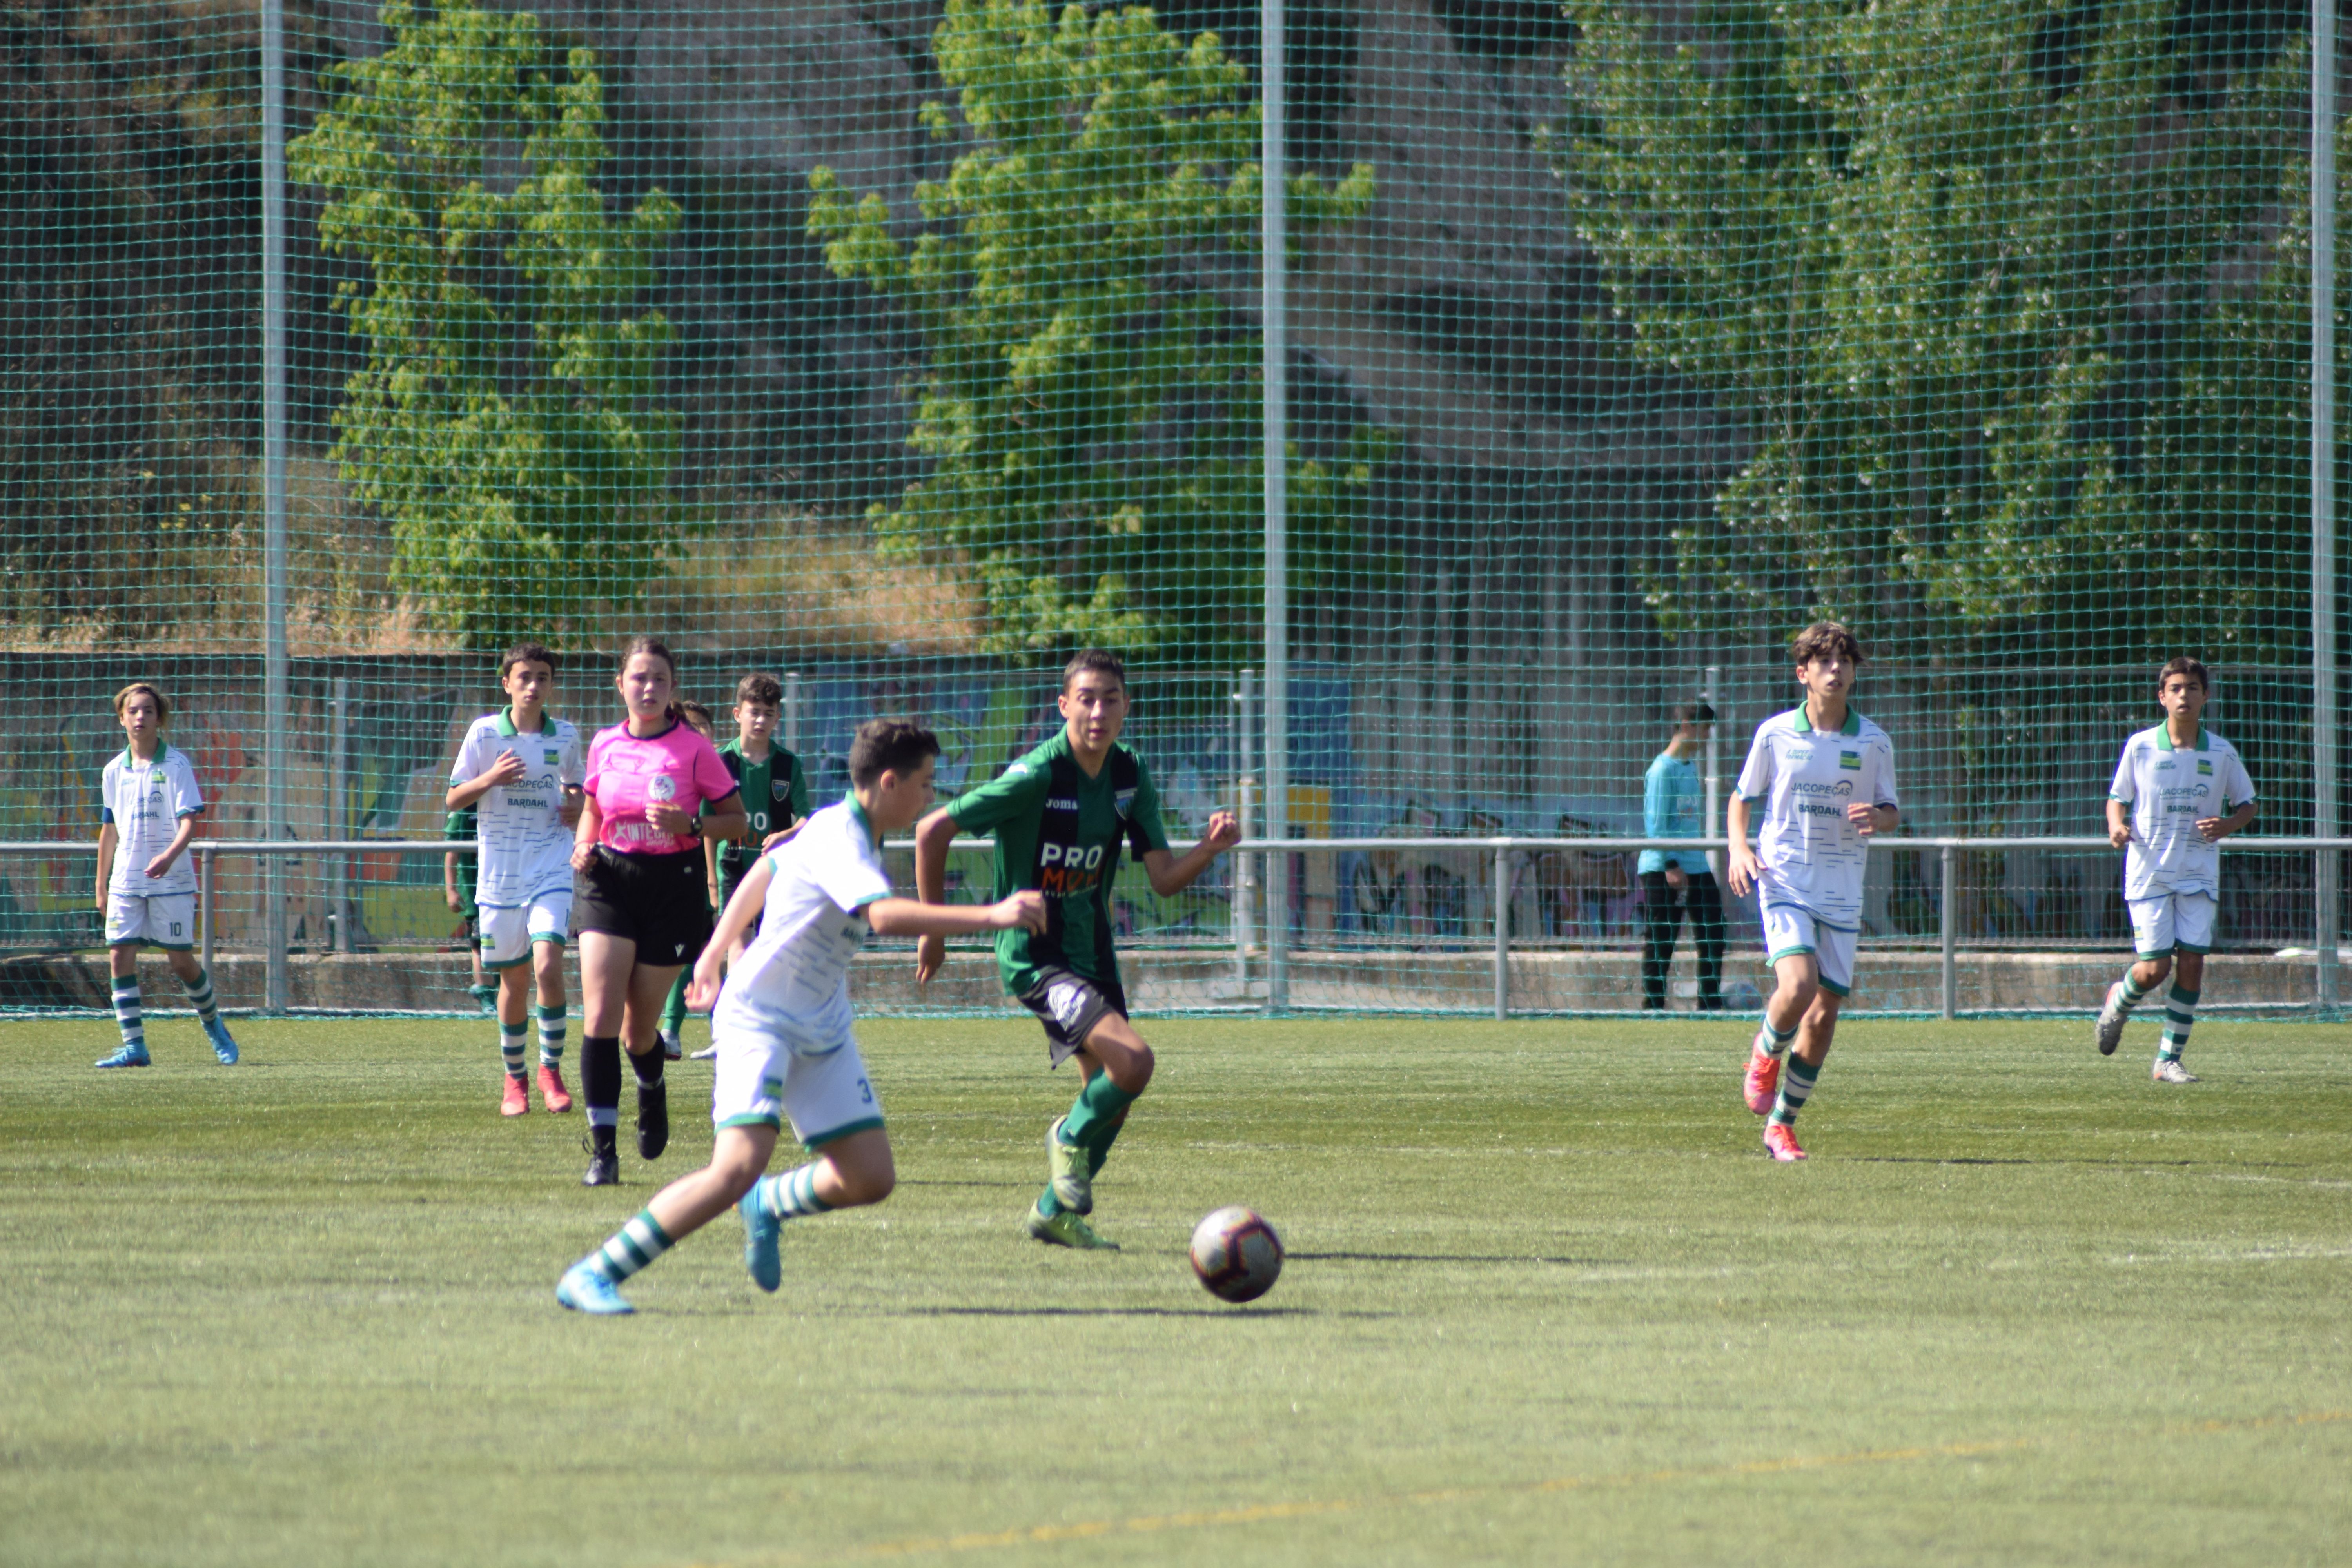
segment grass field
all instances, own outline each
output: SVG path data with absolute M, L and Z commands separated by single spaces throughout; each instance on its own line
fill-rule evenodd
M 1029 1243 L 1018 1223 L 1042 1176 L 1041 1131 L 1072 1090 L 1025 1022 L 870 1023 L 863 1039 L 898 1142 L 902 1185 L 886 1206 L 788 1226 L 783 1290 L 769 1299 L 748 1285 L 731 1218 L 686 1243 L 629 1287 L 638 1317 L 583 1321 L 552 1303 L 555 1276 L 707 1149 L 707 1063 L 674 1068 L 679 1135 L 656 1173 L 625 1153 L 621 1191 L 580 1189 L 579 1117 L 497 1118 L 494 1055 L 479 1024 L 247 1021 L 245 1066 L 218 1069 L 188 1021 L 152 1023 L 153 1070 L 91 1072 L 112 1031 L 103 1023 L 0 1025 L 0 1246 L 14 1289 L 0 1333 L 0 1560 L 11 1563 L 783 1564 L 873 1561 L 991 1563 L 2322 1563 L 2352 1548 L 2352 1028 L 2200 1023 L 2189 1089 L 2147 1082 L 2148 1026 L 2103 1062 L 2081 1024 L 1850 1024 L 1803 1122 L 1811 1163 L 1772 1166 L 1737 1094 L 1740 1023 L 1158 1022 L 1161 1073 L 1100 1184 L 1097 1219 L 1127 1250 L 1081 1257 Z M 1280 1286 L 1255 1310 L 1216 1304 L 1192 1281 L 1181 1251 L 1197 1215 L 1238 1200 L 1269 1215 L 1293 1254 Z

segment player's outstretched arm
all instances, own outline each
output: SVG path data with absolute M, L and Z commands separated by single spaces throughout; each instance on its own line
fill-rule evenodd
M 1731 890 L 1736 897 L 1747 897 L 1756 879 L 1758 869 L 1755 853 L 1748 837 L 1750 804 L 1745 797 L 1735 794 L 1727 805 L 1727 836 L 1729 841 L 1727 860 L 1727 879 Z
M 930 813 L 919 823 L 916 835 L 915 868 L 918 900 L 929 905 L 944 905 L 946 863 L 949 847 L 960 826 L 949 810 L 942 808 Z M 939 972 L 944 961 L 945 948 L 942 933 L 926 932 L 917 946 L 918 984 L 925 984 Z
M 1165 849 L 1148 851 L 1141 860 L 1156 895 L 1166 898 L 1191 886 L 1208 868 L 1216 858 L 1242 839 L 1237 816 L 1231 811 L 1213 812 L 1203 837 L 1181 858 Z
M 715 1005 L 722 984 L 729 955 L 763 907 L 773 873 L 772 863 L 763 857 L 747 872 L 729 900 L 693 970 L 687 994 L 688 1006 L 704 1012 Z
M 869 926 L 877 934 L 936 937 L 978 934 L 1018 928 L 1043 933 L 1048 920 L 1044 894 L 1025 889 L 990 906 L 950 905 L 895 898 L 880 900 L 866 907 Z

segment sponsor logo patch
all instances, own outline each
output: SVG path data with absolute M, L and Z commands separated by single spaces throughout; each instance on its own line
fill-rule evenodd
M 1075 981 L 1061 981 L 1049 987 L 1046 999 L 1048 1009 L 1065 1030 L 1075 1026 L 1087 1006 L 1087 988 Z
M 677 794 L 677 783 L 669 773 L 663 773 L 655 774 L 648 780 L 647 792 L 649 799 L 665 803 L 674 799 Z

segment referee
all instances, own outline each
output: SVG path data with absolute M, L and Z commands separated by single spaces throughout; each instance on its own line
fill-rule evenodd
M 675 708 L 675 660 L 664 643 L 644 636 L 629 643 L 614 681 L 628 712 L 625 723 L 600 731 L 589 749 L 572 866 L 584 876 L 584 896 L 575 907 L 583 1004 L 583 1089 L 587 1107 L 591 1159 L 583 1185 L 616 1184 L 620 1058 L 624 1037 L 637 1082 L 637 1142 L 640 1158 L 654 1160 L 667 1149 L 668 1121 L 657 1021 L 665 997 L 680 971 L 697 960 L 713 929 L 702 840 L 736 838 L 746 827 L 740 789 L 709 740 L 682 721 Z

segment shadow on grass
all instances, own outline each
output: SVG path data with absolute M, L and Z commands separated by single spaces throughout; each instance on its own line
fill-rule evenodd
M 2128 1168 L 2189 1168 L 2205 1166 L 2262 1169 L 2312 1168 L 2297 1163 L 2176 1159 L 2160 1160 L 2128 1158 L 2099 1159 L 2067 1157 L 2040 1159 L 1958 1156 L 1940 1157 L 1849 1156 L 1840 1162 L 1930 1165 L 1990 1166 L 2074 1166 Z
M 1356 1319 L 1391 1318 L 1404 1314 L 1365 1310 L 1332 1312 L 1307 1307 L 1265 1307 L 1245 1306 L 1178 1308 L 1160 1307 L 1115 1308 L 968 1306 L 964 1307 L 905 1308 L 887 1315 L 923 1317 L 1040 1318 L 1209 1318 L 1334 1317 Z
M 1600 1267 L 1622 1264 L 1628 1260 L 1543 1256 L 1461 1255 L 1344 1251 L 1319 1252 L 1290 1251 L 1286 1256 L 1290 1261 L 1517 1265 L 1547 1265 L 1578 1267 Z

